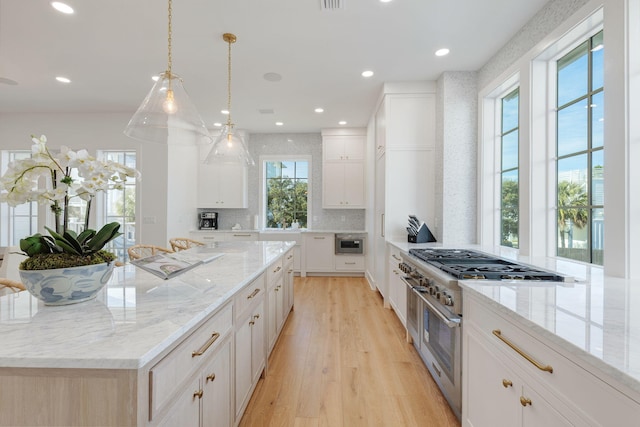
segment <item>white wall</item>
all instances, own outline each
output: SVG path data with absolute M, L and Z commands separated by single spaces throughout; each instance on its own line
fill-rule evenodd
M 30 134 L 45 134 L 48 139 L 48 145 L 55 148 L 65 145 L 73 149 L 87 149 L 93 156 L 99 149 L 132 149 L 137 151 L 138 167 L 142 175 L 142 179 L 138 184 L 138 196 L 137 238 L 139 242 L 167 246 L 167 146 L 140 142 L 127 137 L 122 133 L 131 115 L 119 114 L 4 114 L 0 116 L 0 149 L 24 149 L 29 150 L 32 144 Z

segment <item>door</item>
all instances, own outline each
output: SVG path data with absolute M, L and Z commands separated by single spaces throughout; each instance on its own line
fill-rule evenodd
M 375 213 L 374 246 L 375 250 L 374 257 L 374 264 L 375 284 L 381 294 L 385 297 L 387 293 L 385 284 L 386 282 L 386 252 L 385 223 L 385 156 L 384 154 L 376 160 L 375 178 L 376 182 L 375 193 Z
M 227 342 L 223 345 L 204 369 L 203 374 L 201 379 L 203 383 L 202 414 L 202 426 L 228 426 L 232 425 L 231 406 L 231 341 L 227 339 Z

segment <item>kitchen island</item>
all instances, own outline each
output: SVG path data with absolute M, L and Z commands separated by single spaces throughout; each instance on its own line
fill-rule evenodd
M 203 398 L 203 385 L 215 382 L 208 375 L 209 365 L 222 369 L 212 377 L 224 386 L 219 391 L 228 403 L 220 408 L 228 413 L 229 425 L 240 415 L 246 404 L 245 395 L 255 387 L 256 374 L 245 381 L 241 364 L 232 362 L 236 356 L 244 356 L 247 351 L 254 356 L 248 359 L 249 369 L 256 368 L 258 377 L 265 366 L 267 348 L 265 338 L 270 310 L 266 296 L 267 284 L 285 281 L 283 259 L 292 257 L 293 242 L 255 242 L 214 243 L 211 251 L 223 253 L 220 257 L 169 280 L 163 280 L 131 265 L 116 268 L 112 278 L 94 301 L 59 307 L 45 306 L 26 292 L 0 297 L 0 415 L 0 425 L 171 425 L 179 415 L 181 425 L 198 425 L 207 414 L 203 407 L 187 408 Z M 292 308 L 292 293 L 288 303 L 279 309 Z M 241 376 L 243 391 L 235 384 Z M 243 329 L 251 321 L 252 329 Z M 234 389 L 237 397 L 234 403 L 232 396 Z

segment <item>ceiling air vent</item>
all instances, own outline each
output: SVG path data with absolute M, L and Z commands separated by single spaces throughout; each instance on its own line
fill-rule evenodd
M 272 109 L 260 109 L 258 110 L 260 114 L 274 114 L 274 110 Z
M 320 0 L 321 8 L 321 10 L 333 10 L 344 9 L 344 0 Z

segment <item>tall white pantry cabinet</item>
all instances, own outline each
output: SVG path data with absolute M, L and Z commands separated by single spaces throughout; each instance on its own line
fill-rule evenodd
M 435 173 L 434 169 L 436 153 L 436 103 L 435 86 L 431 83 L 425 82 L 409 86 L 403 85 L 398 88 L 387 86 L 375 113 L 375 148 L 376 158 L 374 204 L 375 209 L 374 228 L 372 235 L 374 242 L 375 283 L 388 305 L 389 292 L 386 269 L 387 265 L 386 240 L 407 240 L 406 230 L 408 215 L 412 214 L 431 225 L 435 216 Z

